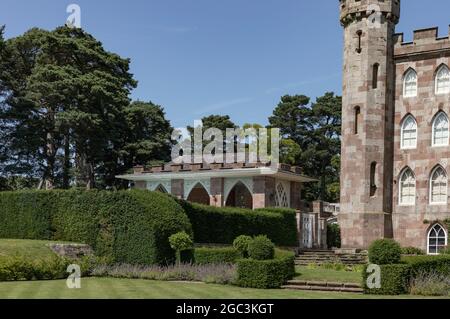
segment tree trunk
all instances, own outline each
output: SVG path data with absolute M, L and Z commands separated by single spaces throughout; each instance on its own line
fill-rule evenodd
M 70 186 L 70 158 L 70 139 L 68 133 L 64 136 L 64 154 L 63 175 L 63 188 L 67 190 Z

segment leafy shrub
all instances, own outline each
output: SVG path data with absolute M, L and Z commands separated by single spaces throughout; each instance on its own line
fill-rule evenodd
M 248 247 L 248 257 L 257 260 L 269 260 L 274 258 L 275 252 L 275 246 L 271 240 L 265 235 L 261 235 L 254 238 L 249 242 Z
M 330 224 L 328 225 L 327 226 L 327 244 L 328 248 L 341 248 L 341 232 L 339 224 Z
M 295 210 L 287 209 L 272 209 L 251 210 L 238 208 L 228 207 L 219 208 L 192 203 L 178 199 L 178 201 L 184 209 L 192 225 L 195 243 L 210 243 L 231 245 L 236 237 L 241 235 L 256 236 L 261 234 L 266 235 L 273 240 L 273 242 L 280 246 L 290 246 L 295 247 L 297 244 L 297 226 Z
M 279 288 L 287 281 L 293 278 L 295 274 L 295 259 L 294 254 L 289 256 L 285 256 L 269 260 L 242 259 L 237 262 L 237 284 L 242 287 L 256 288 L 260 289 Z
M 243 258 L 247 258 L 248 256 L 248 249 L 249 243 L 253 240 L 252 237 L 244 235 L 242 235 L 238 237 L 233 241 L 233 247 L 240 253 Z
M 367 273 L 367 265 L 363 272 L 363 285 L 365 294 L 388 295 L 396 295 L 405 294 L 409 292 L 409 287 L 411 271 L 411 267 L 406 264 L 391 264 L 387 265 L 381 265 L 381 288 L 369 288 L 367 284 L 367 280 L 370 273 Z
M 12 256 L 0 258 L 0 281 L 41 280 L 51 280 L 67 278 L 68 274 L 66 271 L 70 262 L 66 259 L 61 258 L 55 255 L 54 257 L 38 260 L 31 260 L 22 256 Z
M 450 296 L 450 280 L 449 276 L 445 276 L 434 272 L 431 273 L 422 273 L 416 276 L 411 282 L 411 294 L 415 295 L 428 296 Z
M 96 277 L 111 277 L 116 278 L 139 279 L 165 281 L 201 281 L 206 283 L 225 284 L 234 284 L 236 281 L 236 267 L 231 264 L 216 264 L 200 265 L 184 264 L 169 266 L 146 266 L 123 264 L 117 264 L 113 265 L 100 265 L 92 271 L 92 275 Z
M 137 190 L 113 192 L 101 191 L 86 191 L 72 190 L 70 191 L 40 191 L 6 192 L 0 193 L 0 238 L 57 240 L 78 242 L 88 244 L 94 249 L 96 255 L 110 257 L 117 262 L 157 264 L 170 263 L 175 260 L 175 255 L 169 244 L 168 237 L 173 234 L 182 231 L 191 232 L 191 225 L 182 208 L 170 197 L 163 194 Z
M 239 252 L 235 249 L 231 247 L 226 247 L 222 248 L 194 248 L 194 260 L 195 264 L 203 265 L 206 264 L 219 264 L 234 263 L 241 257 Z
M 181 252 L 192 248 L 194 244 L 190 236 L 185 232 L 179 232 L 169 237 L 169 241 L 171 248 L 175 250 L 177 253 L 177 262 L 180 263 L 181 261 Z
M 402 247 L 401 250 L 403 255 L 423 255 L 425 254 L 424 251 L 418 248 L 414 247 Z
M 391 239 L 382 239 L 374 241 L 370 246 L 369 249 L 369 261 L 374 264 L 380 265 L 393 264 L 399 263 L 401 258 L 401 253 L 402 253 L 400 245 L 395 241 Z

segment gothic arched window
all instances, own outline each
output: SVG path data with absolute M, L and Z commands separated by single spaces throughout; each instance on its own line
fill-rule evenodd
M 442 65 L 438 70 L 436 74 L 435 84 L 436 88 L 436 94 L 445 94 L 450 93 L 450 72 L 449 68 L 445 65 Z
M 431 174 L 430 187 L 430 202 L 433 204 L 447 204 L 447 175 L 444 169 L 440 166 L 436 167 Z
M 412 149 L 417 147 L 417 123 L 413 116 L 409 114 L 404 120 L 401 127 L 401 148 L 404 149 Z
M 414 174 L 411 169 L 407 168 L 409 169 L 404 170 L 400 178 L 400 183 L 399 194 L 400 204 L 403 205 L 413 205 L 415 204 L 416 192 L 416 180 Z
M 441 225 L 437 224 L 435 226 L 431 228 L 428 234 L 428 254 L 432 254 L 434 255 L 439 254 L 441 250 L 445 248 L 447 245 L 447 234 L 445 230 Z
M 413 97 L 417 96 L 417 74 L 413 69 L 409 69 L 405 74 L 404 79 L 404 97 Z
M 440 112 L 435 118 L 433 122 L 432 129 L 432 139 L 433 137 L 432 145 L 435 146 L 447 146 L 449 143 L 449 121 L 447 116 L 444 112 Z

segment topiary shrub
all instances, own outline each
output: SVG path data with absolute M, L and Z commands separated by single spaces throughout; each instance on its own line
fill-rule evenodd
M 249 243 L 253 240 L 252 237 L 244 235 L 241 235 L 235 239 L 233 243 L 233 247 L 241 254 L 241 257 L 246 258 L 248 258 L 248 251 Z
M 249 258 L 256 260 L 269 260 L 274 258 L 275 252 L 275 246 L 271 240 L 265 235 L 261 235 L 254 238 L 248 244 L 248 254 Z
M 181 252 L 184 251 L 192 249 L 192 248 L 194 244 L 191 238 L 187 233 L 183 231 L 170 236 L 169 241 L 171 248 L 175 250 L 177 254 L 177 263 L 180 264 L 181 262 Z
M 400 262 L 402 253 L 401 246 L 395 241 L 391 239 L 381 239 L 373 242 L 370 246 L 368 251 L 369 255 L 369 259 L 370 263 L 380 265 L 392 264 L 396 264 Z
M 263 289 L 280 288 L 284 283 L 293 278 L 295 274 L 295 257 L 293 253 L 289 252 L 285 252 L 279 254 L 275 259 L 267 260 L 242 259 L 237 262 L 237 285 L 243 287 Z

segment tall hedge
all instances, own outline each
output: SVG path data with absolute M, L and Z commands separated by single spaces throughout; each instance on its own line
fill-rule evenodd
M 91 245 L 98 255 L 111 257 L 118 262 L 138 264 L 161 264 L 173 262 L 175 255 L 168 242 L 169 236 L 180 231 L 186 231 L 191 234 L 192 230 L 189 220 L 180 205 L 167 195 L 135 190 L 131 191 L 110 192 L 102 191 L 42 191 L 4 192 L 0 193 L 0 238 L 36 239 L 73 241 Z
M 184 209 L 192 224 L 195 243 L 202 243 L 232 244 L 235 238 L 241 235 L 257 236 L 258 235 L 265 235 L 271 239 L 274 243 L 280 246 L 297 246 L 297 227 L 295 211 L 288 209 L 269 209 L 252 210 L 229 207 L 220 208 L 202 205 L 179 200 L 179 202 Z

